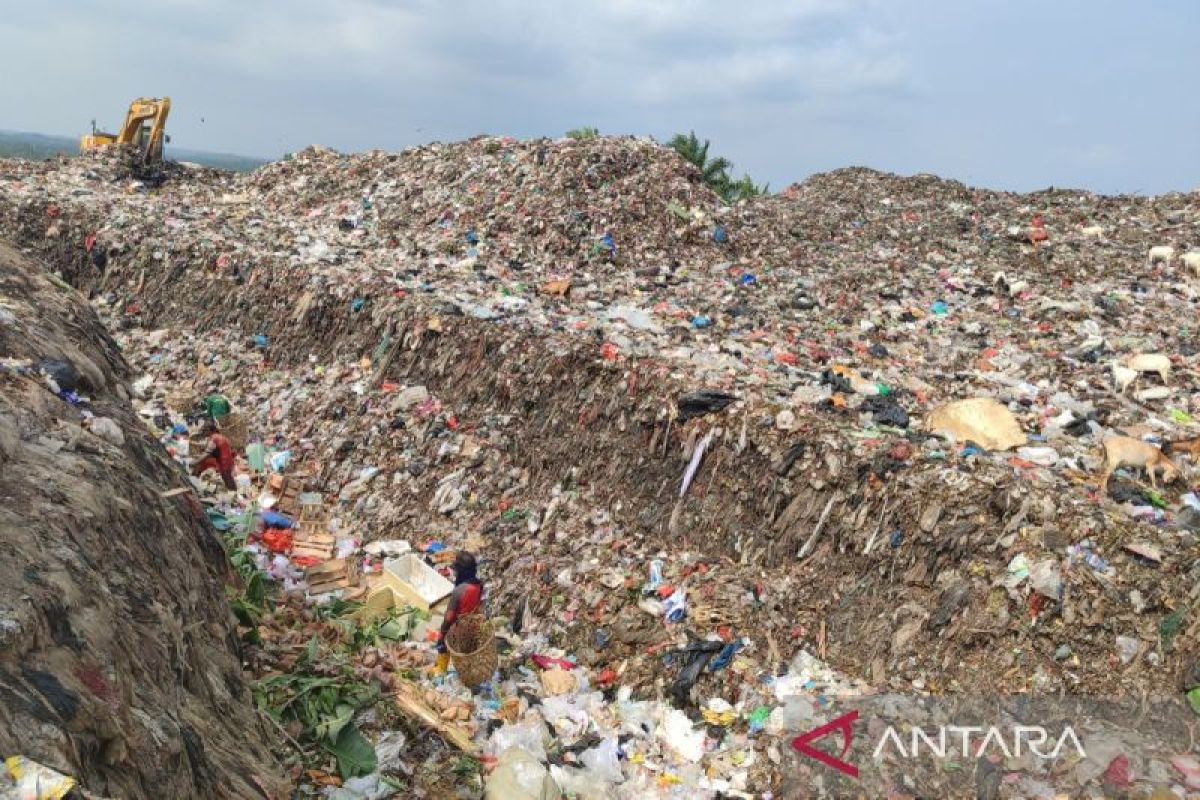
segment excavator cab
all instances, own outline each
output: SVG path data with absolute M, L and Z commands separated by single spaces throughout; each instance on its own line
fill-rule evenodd
M 126 144 L 135 146 L 141 164 L 148 165 L 161 162 L 163 155 L 163 145 L 168 139 L 165 133 L 165 124 L 170 108 L 170 98 L 138 98 L 130 104 L 125 120 L 119 133 L 113 134 L 98 130 L 93 119 L 92 134 L 81 136 L 80 151 L 86 152 L 114 144 Z

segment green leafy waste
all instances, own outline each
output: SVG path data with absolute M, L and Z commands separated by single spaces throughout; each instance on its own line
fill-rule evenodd
M 336 758 L 340 775 L 347 778 L 368 774 L 376 768 L 376 758 L 373 745 L 353 726 L 353 717 L 357 710 L 371 704 L 379 697 L 377 688 L 351 678 L 284 673 L 265 677 L 254 685 L 255 703 L 281 725 L 294 720 L 303 727 L 302 738 L 314 742 Z M 310 640 L 303 662 L 307 663 L 315 652 L 317 639 Z
M 343 729 L 334 745 L 328 748 L 336 758 L 339 774 L 345 779 L 370 774 L 377 768 L 377 758 L 374 746 L 352 725 Z

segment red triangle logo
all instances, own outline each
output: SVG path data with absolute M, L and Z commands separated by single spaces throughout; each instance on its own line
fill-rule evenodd
M 859 716 L 859 710 L 853 710 L 819 727 L 797 736 L 791 744 L 799 752 L 855 778 L 860 774 L 858 768 L 842 760 L 850 749 L 853 733 L 852 726 Z M 812 742 L 823 737 L 833 731 L 840 731 L 842 735 L 842 748 L 839 758 L 822 751 L 811 746 Z

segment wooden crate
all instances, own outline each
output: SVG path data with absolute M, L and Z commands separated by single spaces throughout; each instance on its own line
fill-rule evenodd
M 333 559 L 309 568 L 306 573 L 310 594 L 319 594 L 340 589 L 345 589 L 357 586 L 359 578 L 358 563 L 356 558 L 351 557 L 346 559 Z
M 280 512 L 294 518 L 298 511 L 298 498 L 303 489 L 302 482 L 295 476 L 285 476 L 278 494 L 278 501 L 276 507 Z
M 330 512 L 322 505 L 318 503 L 299 504 L 299 519 L 302 521 L 309 521 L 327 526 L 330 518 Z
M 309 556 L 325 560 L 332 558 L 336 543 L 333 535 L 328 532 L 328 519 L 301 519 L 295 530 L 294 539 L 293 555 Z
M 323 561 L 331 559 L 336 545 L 334 537 L 329 534 L 297 532 L 294 538 L 292 556 L 306 556 L 316 558 Z

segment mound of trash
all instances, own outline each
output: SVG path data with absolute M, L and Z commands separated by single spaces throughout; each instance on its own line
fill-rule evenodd
M 479 553 L 489 609 L 506 627 L 499 682 L 483 702 L 452 681 L 435 685 L 475 746 L 536 713 L 553 729 L 548 750 L 513 730 L 560 785 L 578 786 L 581 753 L 628 791 L 744 792 L 784 786 L 804 771 L 782 737 L 828 720 L 824 697 L 848 693 L 954 698 L 985 686 L 995 694 L 1159 695 L 1179 704 L 1198 683 L 1194 556 L 1200 513 L 1187 441 L 1200 435 L 1194 252 L 1200 249 L 1200 196 L 1110 197 L 1058 189 L 1024 195 L 975 189 L 950 181 L 850 169 L 819 175 L 774 195 L 724 206 L 676 154 L 645 140 L 481 140 L 348 156 L 315 147 L 244 176 L 180 172 L 158 188 L 116 177 L 87 162 L 0 163 L 0 216 L 9 234 L 91 295 L 146 388 L 140 409 L 169 447 L 187 461 L 185 405 L 219 391 L 244 415 L 246 448 L 229 514 L 279 499 L 274 479 L 321 500 L 339 571 L 318 581 L 286 535 L 247 545 L 280 588 L 315 602 L 372 589 L 385 568 L 369 544 L 399 541 L 433 565 L 445 549 Z M 1133 757 L 1148 787 L 1194 779 L 1162 749 Z M 1110 740 L 1099 768 L 1057 773 L 1070 791 L 1099 785 L 1116 759 Z M 1119 435 L 1126 458 L 1101 488 L 1107 440 Z M 297 641 L 264 646 L 263 659 L 294 666 Z M 549 692 L 540 678 L 556 666 L 575 676 L 571 689 Z M 903 788 L 903 766 L 879 775 L 879 791 Z M 1146 475 L 1163 453 L 1179 474 Z M 605 735 L 621 733 L 615 770 Z
M 7 245 L 0 242 L 0 522 L 0 541 L 6 555 L 0 568 L 0 687 L 0 748 L 13 770 L 41 783 L 41 794 L 26 785 L 12 796 L 61 797 L 72 780 L 97 796 L 131 797 L 269 796 L 281 786 L 277 763 L 263 743 L 270 735 L 248 702 L 231 615 L 222 590 L 228 568 L 224 550 L 208 525 L 183 475 L 132 410 L 128 368 L 107 332 L 79 294 Z

